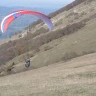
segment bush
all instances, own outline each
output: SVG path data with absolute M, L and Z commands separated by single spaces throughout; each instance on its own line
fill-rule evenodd
M 21 34 L 17 37 L 21 38 L 23 36 Z
M 26 57 L 29 58 L 34 57 L 34 54 L 28 53 L 27 52 Z
M 52 49 L 52 47 L 50 46 L 45 46 L 44 48 L 44 52 L 45 51 Z
M 93 50 L 89 51 L 85 51 L 81 54 L 84 55 L 95 53 L 95 51 Z
M 64 61 L 66 61 L 70 60 L 79 56 L 79 55 L 74 52 L 69 52 L 71 53 L 66 52 L 63 58 Z
M 7 73 L 2 75 L 12 74 L 10 73 L 12 73 L 12 69 L 15 67 L 12 67 L 16 64 L 13 62 L 13 63 L 9 65 L 4 68 L 4 73 Z

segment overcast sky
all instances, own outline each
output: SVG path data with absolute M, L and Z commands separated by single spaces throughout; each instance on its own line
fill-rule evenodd
M 2 6 L 19 6 L 32 7 L 62 7 L 67 4 L 75 0 L 2 0 L 0 4 Z

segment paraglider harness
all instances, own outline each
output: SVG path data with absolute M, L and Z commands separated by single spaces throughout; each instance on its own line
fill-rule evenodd
M 30 67 L 30 60 L 26 60 L 26 64 L 25 65 L 27 68 Z

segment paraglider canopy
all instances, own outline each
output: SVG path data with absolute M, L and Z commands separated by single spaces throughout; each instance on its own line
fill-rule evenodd
M 6 16 L 5 16 L 1 22 L 0 28 L 1 28 L 2 33 L 5 33 L 10 23 L 17 18 L 22 15 L 29 14 L 36 16 L 45 22 L 48 26 L 51 31 L 53 29 L 53 25 L 51 21 L 46 15 L 39 12 L 28 10 L 17 10 L 13 12 Z

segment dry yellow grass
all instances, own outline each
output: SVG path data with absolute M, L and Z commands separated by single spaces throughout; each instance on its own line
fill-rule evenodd
M 3 77 L 0 77 L 0 96 L 91 96 L 95 96 L 96 92 L 96 54 L 89 54 L 91 55 L 82 56 L 65 63 L 64 62 L 58 63 L 54 65 L 52 65 L 45 67 L 29 71 L 16 74 Z
M 96 94 L 96 53 L 87 55 L 80 57 L 78 57 L 67 62 L 65 62 L 61 61 L 63 57 L 64 57 L 66 52 L 74 52 L 77 54 L 83 54 L 87 52 L 91 53 L 92 51 L 96 52 L 96 27 L 96 20 L 94 17 L 94 19 L 87 22 L 86 26 L 76 32 L 75 33 L 68 36 L 65 36 L 56 40 L 54 40 L 51 42 L 40 47 L 40 52 L 36 53 L 34 57 L 30 58 L 31 60 L 31 67 L 38 68 L 38 69 L 31 70 L 24 72 L 7 76 L 1 77 L 0 78 L 0 96 L 95 96 Z M 69 10 L 68 12 L 66 11 L 60 14 L 59 14 L 51 20 L 55 22 L 54 24 L 58 21 L 62 21 L 60 26 L 57 26 L 53 29 L 56 30 L 63 27 L 72 22 L 69 22 L 73 19 L 75 23 L 95 13 L 95 9 L 91 12 L 88 11 L 95 7 L 96 3 L 96 1 L 95 0 L 89 4 L 84 5 L 83 3 L 73 9 Z M 19 63 L 19 61 L 23 56 L 21 55 L 8 62 L 10 64 L 9 65 L 13 63 L 11 62 L 16 62 L 16 65 L 14 65 L 14 69 L 11 69 L 15 72 L 19 72 L 23 70 L 26 70 L 24 65 L 25 63 L 22 59 Z M 74 11 L 74 10 L 78 10 L 80 16 L 83 12 L 88 12 L 84 16 L 79 18 L 78 20 L 74 20 L 74 17 L 75 16 L 70 16 L 66 18 L 64 17 L 65 13 L 67 15 Z M 45 50 L 46 46 L 50 46 L 49 50 Z M 36 26 L 33 30 L 35 32 L 36 30 Z M 37 28 L 42 25 L 38 24 L 40 25 L 37 25 Z M 60 63 L 55 63 L 58 62 Z
M 50 43 L 44 44 L 44 45 L 40 47 L 40 52 L 39 52 L 33 55 L 35 56 L 29 59 L 31 59 L 31 67 L 38 68 L 52 64 L 60 61 L 64 58 L 66 53 L 72 53 L 72 52 L 77 54 L 83 55 L 87 53 L 96 52 L 96 39 L 95 41 L 96 35 L 96 18 L 93 19 L 87 22 L 86 26 L 74 33 L 52 41 Z M 65 26 L 66 25 L 70 24 L 70 20 L 70 19 L 74 21 L 75 22 L 71 22 L 72 23 L 80 21 L 85 18 L 89 17 L 94 14 L 96 13 L 95 4 L 96 6 L 96 2 L 95 0 L 92 2 L 84 5 L 84 3 L 82 3 L 74 8 L 70 9 L 72 10 L 65 11 L 60 14 L 59 14 L 53 18 L 52 19 L 53 23 L 55 24 L 59 22 L 59 21 L 63 21 L 59 25 L 54 27 L 54 30 L 56 30 Z M 24 58 L 24 54 L 16 57 L 7 63 L 12 64 L 14 62 L 16 63 L 15 68 L 13 69 L 16 73 L 17 72 L 24 70 L 25 66 L 24 67 L 25 62 L 23 56 Z M 79 19 L 74 20 L 75 16 L 76 15 L 70 15 L 69 17 L 65 17 L 67 16 L 71 13 L 75 11 L 74 10 L 78 12 Z M 36 26 L 36 28 L 34 27 L 35 32 L 40 26 L 40 24 Z M 45 51 L 46 46 L 51 48 Z M 80 15 L 83 13 L 87 13 L 82 16 Z M 89 11 L 93 9 L 93 11 Z M 33 52 L 28 52 L 31 53 Z M 84 9 L 86 10 L 83 10 Z

